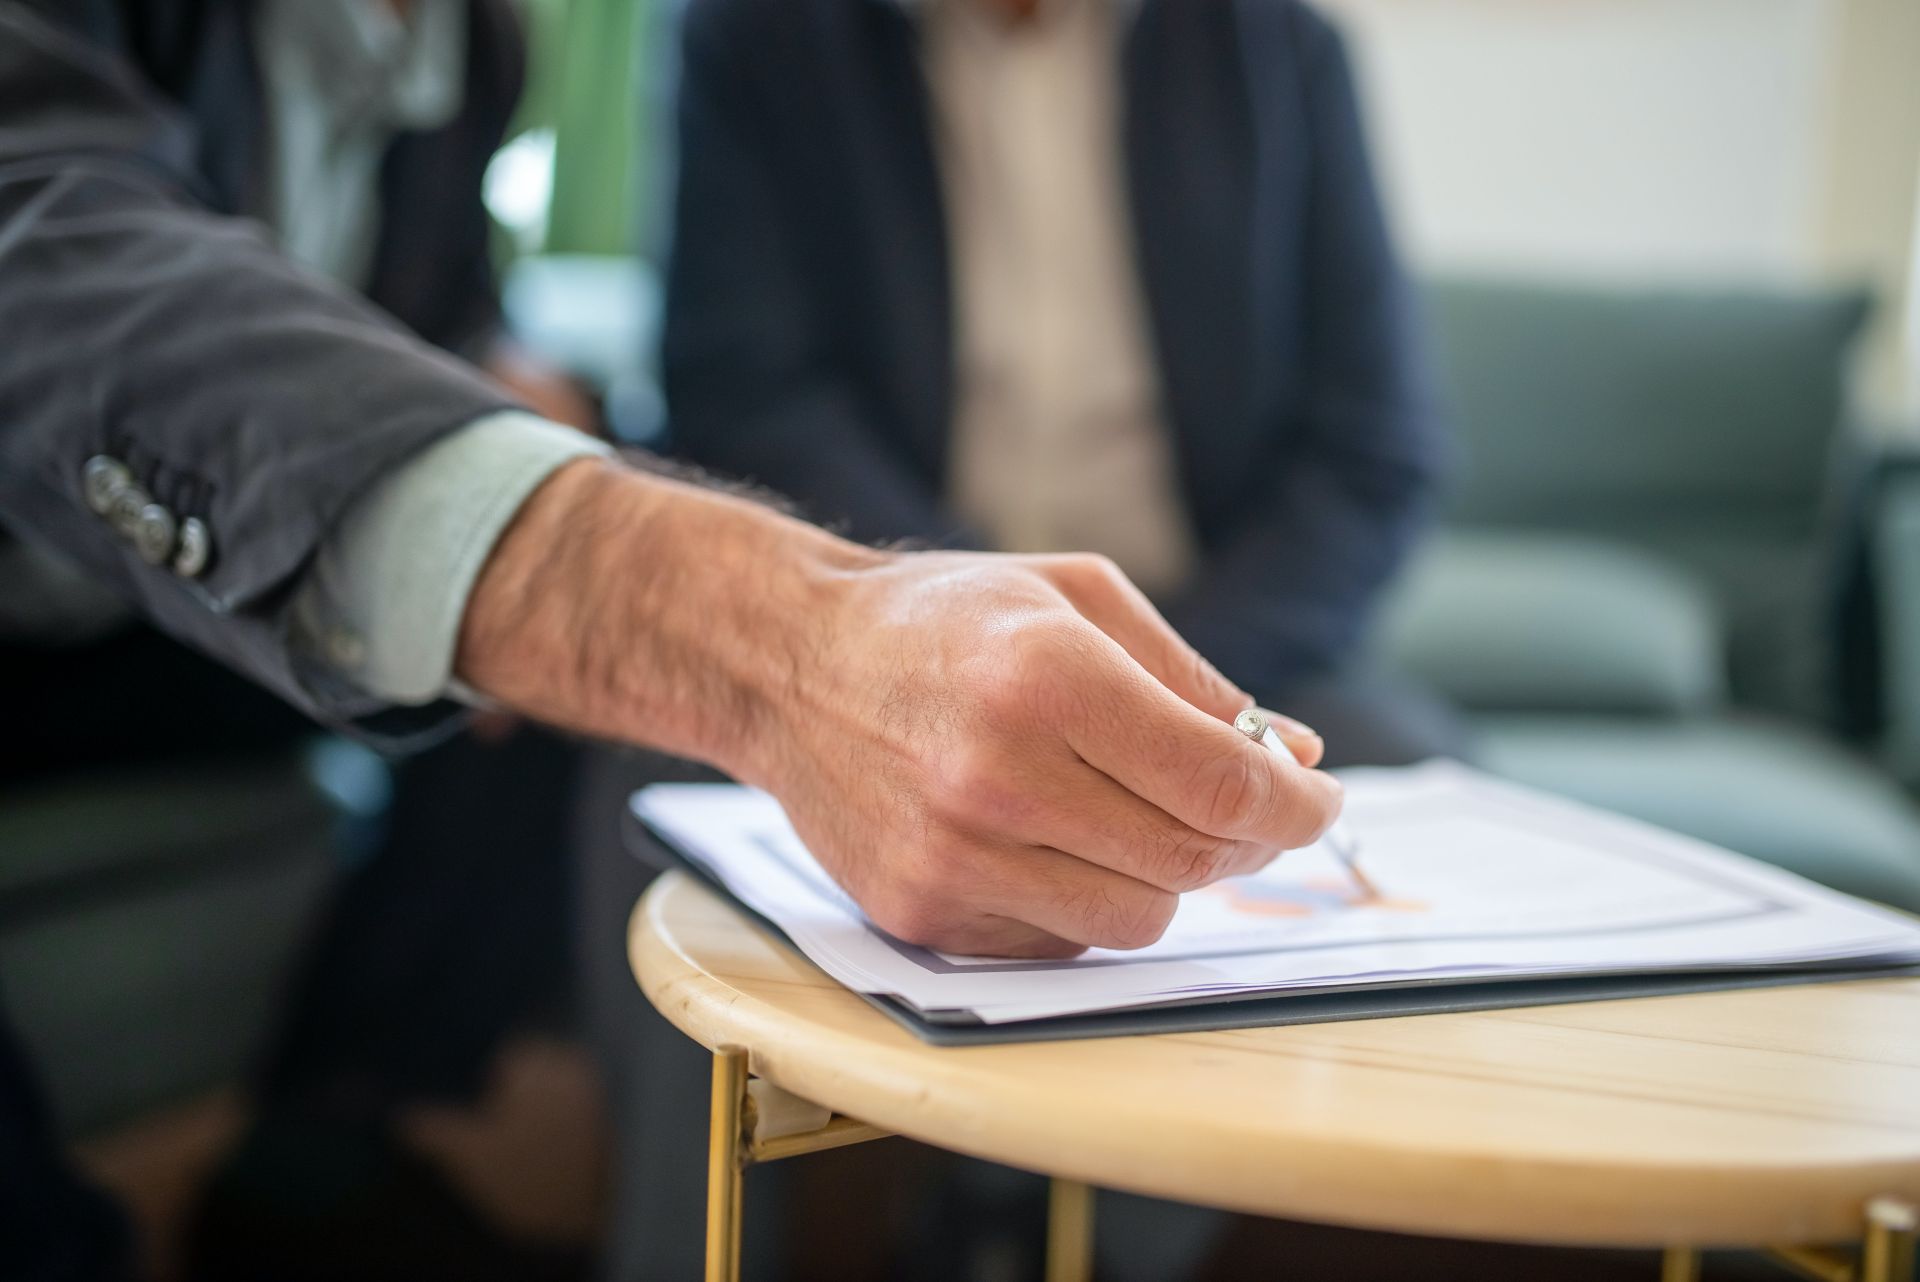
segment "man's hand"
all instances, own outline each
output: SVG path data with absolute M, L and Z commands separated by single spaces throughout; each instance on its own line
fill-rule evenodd
M 1182 893 L 1261 866 L 1282 850 L 1310 843 L 1338 813 L 1339 784 L 1253 744 L 1227 722 L 1251 701 L 1188 647 L 1108 561 L 1086 556 L 1033 557 L 868 551 L 744 501 L 590 460 L 563 467 L 529 502 L 481 575 L 464 627 L 458 668 L 466 681 L 537 718 L 705 760 L 778 796 L 807 846 L 881 927 L 903 939 L 955 952 L 1063 956 L 1091 946 L 1134 949 L 1160 937 Z M 1306 759 L 1317 759 L 1317 743 L 1294 736 Z
M 493 344 L 481 363 L 482 369 L 527 409 L 551 421 L 575 428 L 590 435 L 602 435 L 604 426 L 599 410 L 582 386 L 564 371 L 546 362 L 510 338 L 502 338 Z

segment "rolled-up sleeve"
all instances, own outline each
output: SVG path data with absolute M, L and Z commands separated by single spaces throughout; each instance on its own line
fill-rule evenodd
M 609 447 L 576 431 L 522 412 L 510 411 L 488 416 L 439 441 L 377 483 L 353 505 L 323 545 L 300 590 L 293 611 L 295 644 L 308 656 L 382 702 L 415 706 L 464 692 L 453 683 L 453 659 L 466 604 L 485 559 L 527 498 L 556 469 L 579 458 L 610 455 Z

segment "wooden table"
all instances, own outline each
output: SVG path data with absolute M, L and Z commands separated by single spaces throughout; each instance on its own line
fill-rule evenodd
M 737 1275 L 741 1186 L 746 1165 L 891 1133 L 1055 1177 L 1048 1277 L 1070 1282 L 1090 1272 L 1091 1184 L 1269 1216 L 1395 1231 L 1535 1243 L 1666 1248 L 1663 1277 L 1692 1278 L 1702 1246 L 1765 1247 L 1815 1277 L 1907 1282 L 1920 1202 L 1920 979 L 1899 979 L 1320 1025 L 966 1048 L 937 1048 L 919 1041 L 686 876 L 659 879 L 632 916 L 629 959 L 649 999 L 677 1027 L 715 1052 L 707 1277 L 728 1282 Z

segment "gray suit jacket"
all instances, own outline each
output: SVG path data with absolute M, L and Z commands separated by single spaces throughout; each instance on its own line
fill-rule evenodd
M 0 520 L 20 535 L 58 548 L 124 593 L 161 628 L 257 680 L 324 722 L 364 719 L 382 710 L 289 649 L 288 600 L 320 542 L 370 481 L 447 432 L 506 404 L 497 388 L 382 309 L 291 266 L 246 214 L 256 184 L 260 103 L 246 38 L 244 0 L 88 0 L 42 7 L 0 0 Z M 451 347 L 467 341 L 487 319 L 485 268 L 479 177 L 518 90 L 493 68 L 515 61 L 493 0 L 476 0 L 467 108 L 446 130 L 401 140 L 388 162 L 388 213 L 373 294 Z M 88 506 L 87 464 L 98 457 L 123 463 L 137 488 L 181 523 L 196 518 L 211 538 L 204 567 L 171 556 L 150 565 L 123 521 Z M 395 184 L 418 194 L 399 217 Z

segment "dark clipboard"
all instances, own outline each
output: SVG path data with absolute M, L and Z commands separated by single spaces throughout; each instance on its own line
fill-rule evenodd
M 1503 1009 L 1915 975 L 1920 967 L 1909 963 L 1865 964 L 1848 961 L 1822 964 L 1494 980 L 1461 979 L 1400 981 L 1294 994 L 1224 995 L 1086 1014 L 989 1025 L 962 1011 L 924 1012 L 887 994 L 859 994 L 870 1004 L 927 1043 L 943 1046 L 965 1046 L 1225 1030 Z M 640 818 L 630 806 L 623 807 L 622 837 L 630 853 L 656 866 L 664 853 L 670 866 L 689 874 L 784 943 L 800 951 L 778 925 L 745 904 L 669 838 Z

